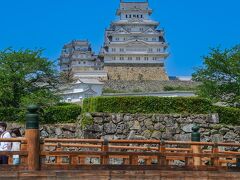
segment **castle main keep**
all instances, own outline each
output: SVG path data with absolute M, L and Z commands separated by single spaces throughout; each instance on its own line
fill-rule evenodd
M 110 28 L 105 31 L 105 36 L 104 45 L 101 50 L 100 55 L 103 59 L 104 65 L 104 70 L 107 71 L 109 80 L 168 80 L 168 77 L 165 71 L 165 60 L 168 56 L 167 50 L 167 44 L 164 37 L 164 31 L 158 29 L 160 23 L 151 19 L 152 9 L 150 9 L 148 1 L 140 2 L 126 2 L 122 0 L 119 8 L 115 14 L 119 17 L 118 20 L 111 23 Z

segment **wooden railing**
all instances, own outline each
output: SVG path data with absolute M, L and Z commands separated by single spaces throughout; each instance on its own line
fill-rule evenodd
M 201 142 L 164 141 L 152 140 L 110 140 L 110 141 L 98 139 L 53 139 L 47 138 L 40 141 L 40 146 L 39 154 L 34 158 L 39 158 L 39 170 L 50 169 L 86 169 L 92 168 L 109 169 L 116 168 L 139 169 L 144 168 L 156 169 L 178 167 L 189 169 L 227 169 L 239 166 L 240 160 L 240 152 L 231 150 L 232 149 L 238 149 L 240 144 L 236 143 L 223 143 Z M 32 170 L 31 163 L 29 163 L 29 159 L 32 155 L 33 152 L 28 149 L 28 138 L 13 138 L 9 139 L 0 139 L 0 142 L 21 142 L 21 150 L 16 152 L 9 151 L 7 152 L 0 152 L 0 155 L 9 156 L 9 165 L 0 165 L 0 170 Z M 21 160 L 20 165 L 12 165 L 12 159 L 13 155 L 19 155 Z
M 211 167 L 226 167 L 224 168 L 236 167 L 240 157 L 240 152 L 225 150 L 225 148 L 234 147 L 240 147 L 240 144 L 232 143 L 222 143 L 200 142 L 165 141 L 151 140 L 110 140 L 110 141 L 87 139 L 44 139 L 44 142 L 41 147 L 42 151 L 41 152 L 42 163 L 41 167 L 52 169 L 65 169 L 67 168 L 72 169 L 80 168 L 85 165 L 93 165 L 91 166 L 100 165 L 109 165 L 117 167 L 118 166 L 124 167 L 125 166 L 144 166 L 142 167 L 151 166 L 161 167 L 178 166 L 188 168 Z
M 27 143 L 27 139 L 25 138 L 0 138 L 0 142 L 12 142 L 10 143 L 16 142 L 20 143 L 20 151 L 0 151 L 0 156 L 8 156 L 8 164 L 4 165 L 0 165 L 0 170 L 27 170 L 28 168 L 28 156 Z M 14 164 L 13 166 L 13 156 L 18 154 L 21 160 L 21 161 L 20 165 L 15 166 Z

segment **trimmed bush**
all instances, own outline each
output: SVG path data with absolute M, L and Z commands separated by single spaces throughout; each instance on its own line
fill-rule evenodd
M 218 113 L 220 121 L 220 123 L 226 124 L 239 125 L 240 125 L 240 109 L 236 108 L 227 107 L 223 107 L 213 106 L 212 111 Z
M 86 128 L 87 126 L 92 125 L 94 124 L 94 120 L 91 114 L 89 113 L 83 113 L 82 116 L 81 123 L 80 124 L 82 129 Z
M 6 121 L 8 122 L 15 121 L 19 120 L 19 116 L 20 110 L 15 108 L 6 108 L 0 107 L 0 121 Z
M 48 124 L 57 123 L 62 123 L 75 122 L 77 118 L 81 113 L 81 107 L 80 105 L 72 104 L 60 104 L 56 106 L 47 107 L 49 108 L 41 109 L 39 110 L 40 122 L 43 123 L 50 123 Z M 27 110 L 26 109 L 6 108 L 1 107 L 0 110 L 0 121 L 11 122 L 25 122 L 25 116 L 27 112 Z
M 69 105 L 54 106 L 50 107 L 45 110 L 44 109 L 43 121 L 44 121 L 43 123 L 51 124 L 56 123 L 68 123 L 75 122 L 77 118 L 81 113 L 81 106 L 73 104 Z
M 166 85 L 168 86 L 164 86 L 163 90 L 166 91 L 195 91 L 196 89 L 196 87 L 188 86 L 172 86 Z
M 205 99 L 196 97 L 186 97 L 188 98 L 180 97 L 149 97 L 96 97 L 92 98 L 84 99 L 83 106 L 83 112 L 98 112 L 121 113 L 158 113 L 169 114 L 173 113 L 190 114 L 202 114 L 211 112 L 211 102 Z

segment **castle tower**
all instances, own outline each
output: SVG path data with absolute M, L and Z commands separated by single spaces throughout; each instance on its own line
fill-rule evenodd
M 69 43 L 65 44 L 62 50 L 61 55 L 59 59 L 60 71 L 63 72 L 68 71 L 72 71 L 73 74 L 80 73 L 78 72 L 92 71 L 100 69 L 101 67 L 98 63 L 98 59 L 96 55 L 92 52 L 91 46 L 89 42 L 85 40 L 74 40 Z
M 119 9 L 117 10 L 116 14 L 119 18 L 118 20 L 111 23 L 110 28 L 105 31 L 105 41 L 100 53 L 104 60 L 104 68 L 108 73 L 108 78 L 111 80 L 168 80 L 168 77 L 164 69 L 164 62 L 168 55 L 166 51 L 167 45 L 164 38 L 164 31 L 158 29 L 159 23 L 151 19 L 152 9 L 150 9 L 148 1 L 140 2 L 126 2 L 121 0 Z

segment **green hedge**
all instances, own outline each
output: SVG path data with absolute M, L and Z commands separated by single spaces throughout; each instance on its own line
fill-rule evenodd
M 0 121 L 6 121 L 8 122 L 13 121 L 17 121 L 19 118 L 20 110 L 15 108 L 8 108 L 0 107 Z
M 190 97 L 186 98 L 182 97 L 97 97 L 93 98 L 84 99 L 83 106 L 83 112 L 99 112 L 122 113 L 161 113 L 165 114 L 176 113 L 190 114 L 205 113 L 209 113 L 211 109 L 211 102 L 205 99 L 194 97 Z
M 240 125 L 240 109 L 236 108 L 227 107 L 223 107 L 213 106 L 212 111 L 213 112 L 218 113 L 220 121 L 220 123 L 226 124 L 239 125 Z
M 198 114 L 215 113 L 219 113 L 220 123 L 226 124 L 240 125 L 240 109 L 227 107 L 212 106 L 211 102 L 205 99 L 196 97 L 185 98 L 183 97 L 172 97 L 174 98 L 168 97 L 97 97 L 93 98 L 84 99 L 83 106 L 83 112 L 98 112 L 121 113 L 152 113 L 173 114 L 177 113 L 184 114 Z
M 50 124 L 55 123 L 62 123 L 62 122 L 66 123 L 75 122 L 77 118 L 81 113 L 81 106 L 73 104 L 69 105 L 65 105 L 55 106 L 50 107 L 45 110 L 44 111 L 43 119 L 44 123 Z
M 84 99 L 83 106 L 83 112 L 98 112 L 121 113 L 150 113 L 173 114 L 198 114 L 217 113 L 219 114 L 220 122 L 224 124 L 240 125 L 240 109 L 236 108 L 224 107 L 212 106 L 210 101 L 201 98 L 193 97 L 190 98 L 178 97 L 117 97 L 97 97 L 93 98 Z M 77 118 L 81 113 L 81 106 L 74 104 L 67 104 L 63 103 L 58 105 L 47 108 L 40 111 L 41 119 L 40 117 L 41 123 L 47 123 L 51 124 L 56 123 L 60 123 L 75 122 Z M 0 107 L 0 121 L 12 122 L 16 121 L 21 122 L 25 122 L 25 117 L 26 109 L 6 108 Z
M 77 118 L 81 113 L 81 107 L 80 105 L 72 104 L 67 104 L 63 103 L 65 104 L 60 104 L 56 106 L 52 106 L 44 109 L 40 109 L 39 113 L 40 117 L 40 122 L 43 123 L 47 123 L 51 124 L 56 123 L 62 123 L 75 122 Z M 0 121 L 11 122 L 20 122 L 25 123 L 25 121 L 26 109 L 6 108 L 0 107 Z

